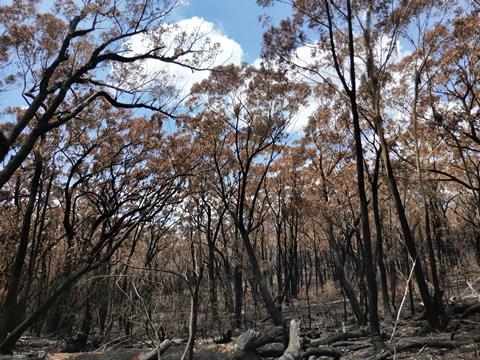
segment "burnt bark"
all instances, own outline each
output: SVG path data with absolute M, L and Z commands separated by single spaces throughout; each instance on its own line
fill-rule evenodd
M 356 84 L 355 57 L 353 26 L 353 17 L 351 4 L 350 0 L 346 2 L 347 9 L 346 18 L 348 29 L 348 50 L 349 72 L 350 85 L 348 85 L 339 64 L 334 37 L 334 32 L 335 26 L 333 22 L 330 5 L 330 1 L 326 0 L 324 2 L 327 17 L 330 46 L 330 50 L 334 63 L 335 70 L 340 79 L 349 99 L 351 110 L 355 148 L 358 192 L 361 212 L 362 232 L 363 239 L 365 263 L 364 263 L 368 289 L 368 313 L 370 329 L 373 341 L 377 341 L 380 337 L 380 331 L 378 315 L 378 300 L 377 287 L 373 262 L 373 256 L 371 242 L 371 237 L 367 196 L 366 197 L 364 166 L 364 161 L 362 139 L 357 101 Z
M 390 305 L 390 300 L 388 291 L 388 287 L 386 269 L 384 261 L 382 223 L 378 200 L 379 184 L 380 153 L 381 149 L 377 153 L 372 184 L 372 206 L 376 231 L 376 242 L 377 262 L 380 275 L 380 280 L 384 312 L 385 320 L 390 321 L 393 319 L 392 313 Z
M 19 239 L 19 244 L 16 252 L 15 259 L 11 272 L 6 296 L 0 312 L 0 344 L 6 339 L 8 333 L 16 327 L 24 311 L 19 306 L 18 298 L 25 261 L 30 240 L 30 233 L 32 218 L 37 198 L 37 194 L 43 169 L 43 160 L 38 156 L 35 157 L 35 167 L 33 177 L 30 186 L 30 192 L 22 223 Z

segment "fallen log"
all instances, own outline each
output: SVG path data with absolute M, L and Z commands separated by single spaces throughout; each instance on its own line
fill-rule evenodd
M 75 353 L 56 353 L 48 354 L 46 359 L 49 360 L 128 360 L 135 359 L 142 350 L 138 349 L 121 349 L 119 350 L 111 350 L 103 352 L 97 352 Z
M 166 351 L 172 344 L 173 343 L 169 340 L 167 339 L 160 343 L 160 344 L 157 349 L 154 349 L 144 354 L 142 354 L 138 356 L 138 360 L 154 360 L 158 358 L 158 355 L 160 355 Z
M 449 311 L 451 314 L 460 315 L 473 306 L 479 304 L 478 298 L 474 300 L 472 300 L 461 302 L 455 303 L 449 306 Z
M 163 354 L 169 349 L 172 344 L 171 340 L 165 340 L 160 344 L 158 348 L 145 352 L 144 350 L 138 349 L 127 349 L 111 350 L 103 352 L 77 353 L 62 353 L 48 354 L 46 360 L 134 360 L 153 360 L 157 359 L 159 354 Z
M 300 356 L 299 360 L 302 360 L 307 359 L 311 356 L 326 356 L 331 357 L 336 360 L 340 359 L 342 354 L 338 351 L 332 348 L 327 347 L 323 347 L 321 348 L 310 348 Z
M 348 350 L 349 351 L 355 351 L 363 349 L 369 347 L 373 347 L 373 345 L 371 342 L 363 341 L 340 341 L 333 344 L 332 343 L 332 347 L 337 348 L 343 348 Z
M 463 319 L 464 319 L 471 315 L 475 313 L 480 312 L 480 303 L 476 303 L 467 308 L 461 315 L 460 318 Z
M 276 342 L 275 339 L 283 334 L 283 327 L 276 327 L 272 329 L 267 331 L 256 331 L 252 329 L 248 329 L 235 339 L 235 347 L 239 350 L 245 352 L 251 352 L 255 351 L 259 347 L 269 343 Z
M 340 333 L 328 335 L 327 337 L 312 340 L 310 344 L 311 347 L 317 347 L 323 345 L 331 345 L 339 341 L 341 341 L 369 336 L 367 331 L 362 329 L 362 330 L 351 332 Z
M 262 357 L 258 354 L 254 352 L 248 352 L 238 351 L 237 353 L 233 354 L 232 359 L 235 360 L 263 360 L 263 357 Z
M 285 349 L 283 343 L 270 343 L 262 346 L 256 349 L 256 351 L 260 356 L 265 357 L 275 357 L 275 358 L 279 357 L 283 354 Z
M 371 342 L 365 341 L 350 341 L 346 340 L 348 341 L 338 341 L 331 345 L 333 347 L 349 347 L 363 345 L 366 347 L 373 346 Z
M 442 349 L 455 349 L 463 347 L 468 345 L 472 345 L 480 342 L 480 338 L 473 338 L 469 339 L 465 339 L 453 341 L 448 340 L 444 341 L 440 340 L 433 340 L 413 341 L 409 341 L 401 343 L 394 347 L 396 351 L 399 352 L 407 351 L 415 349 L 420 349 L 424 347 Z
M 443 340 L 431 340 L 411 341 L 407 341 L 399 343 L 377 355 L 374 359 L 377 360 L 387 359 L 394 354 L 415 350 L 426 348 L 445 349 L 450 350 L 459 349 L 466 346 L 475 344 L 480 342 L 480 338 L 474 338 L 470 339 L 460 340 L 455 341 Z

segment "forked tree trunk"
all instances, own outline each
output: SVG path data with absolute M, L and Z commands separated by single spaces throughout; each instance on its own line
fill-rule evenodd
M 426 191 L 422 171 L 420 156 L 420 148 L 418 134 L 417 110 L 419 90 L 419 80 L 420 74 L 416 70 L 415 78 L 414 94 L 412 116 L 415 141 L 416 168 L 422 199 L 427 247 L 430 266 L 434 288 L 434 292 L 431 307 L 434 308 L 430 310 L 426 308 L 427 316 L 429 312 L 434 313 L 429 316 L 432 327 L 438 321 L 432 318 L 434 317 L 439 317 L 439 326 L 442 328 L 446 326 L 448 319 L 443 304 L 443 292 L 441 289 L 438 274 L 436 261 L 430 229 L 430 219 Z
M 202 271 L 200 274 L 195 280 L 195 284 L 193 284 L 193 288 L 190 295 L 191 297 L 190 315 L 189 324 L 189 337 L 183 354 L 181 360 L 193 360 L 193 353 L 196 336 L 197 328 L 197 323 L 199 303 L 199 294 L 200 286 L 202 278 Z
M 355 145 L 356 166 L 358 191 L 361 213 L 363 244 L 363 248 L 365 260 L 365 274 L 367 279 L 368 293 L 368 311 L 369 323 L 372 339 L 376 345 L 380 338 L 380 331 L 378 315 L 378 301 L 377 286 L 373 261 L 373 256 L 371 244 L 371 236 L 369 220 L 369 213 L 365 185 L 364 162 L 362 139 L 357 101 L 356 86 L 355 55 L 353 25 L 353 18 L 351 0 L 346 0 L 347 10 L 346 19 L 348 27 L 348 50 L 349 72 L 350 88 L 347 83 L 337 57 L 337 53 L 334 36 L 334 31 L 335 27 L 330 10 L 330 0 L 325 0 L 324 3 L 326 10 L 331 53 L 334 60 L 334 65 L 337 75 L 339 76 L 350 101 Z
M 426 317 L 429 323 L 433 328 L 438 329 L 443 327 L 440 321 L 440 309 L 435 304 L 430 294 L 421 261 L 419 261 L 419 256 L 417 251 L 416 244 L 409 226 L 405 211 L 397 185 L 386 146 L 386 141 L 384 137 L 382 129 L 379 129 L 380 138 L 383 148 L 382 154 L 384 165 L 386 169 L 388 182 L 395 206 L 401 227 L 404 240 L 406 246 L 409 254 L 412 259 L 417 260 L 415 264 L 415 275 L 420 294 L 425 307 L 425 311 Z
M 358 324 L 359 325 L 364 325 L 365 321 L 361 307 L 354 290 L 349 280 L 346 275 L 344 270 L 344 266 L 335 247 L 335 243 L 333 231 L 333 227 L 332 223 L 328 220 L 327 227 L 327 236 L 330 248 L 332 253 L 335 270 L 336 275 L 340 283 L 340 285 L 349 301 L 353 313 Z

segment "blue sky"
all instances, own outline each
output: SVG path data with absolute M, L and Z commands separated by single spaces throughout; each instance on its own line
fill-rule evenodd
M 260 57 L 264 29 L 259 21 L 259 16 L 267 14 L 271 18 L 274 23 L 288 15 L 289 11 L 287 7 L 280 4 L 270 8 L 263 8 L 257 5 L 255 0 L 188 0 L 187 4 L 183 5 L 178 8 L 174 17 L 177 20 L 199 17 L 211 23 L 227 37 L 233 40 L 239 44 L 243 51 L 243 56 L 242 60 L 251 63 Z M 0 106 L 8 105 L 23 105 L 24 101 L 20 98 L 18 93 L 19 89 L 15 89 L 0 94 Z M 47 9 L 52 2 L 48 0 L 40 3 Z
M 178 9 L 178 16 L 181 18 L 189 18 L 194 16 L 201 17 L 208 21 L 213 23 L 224 32 L 224 34 L 231 38 L 241 45 L 244 52 L 244 60 L 251 63 L 260 56 L 263 34 L 264 30 L 258 20 L 258 17 L 263 14 L 270 16 L 274 22 L 287 16 L 289 12 L 287 7 L 280 4 L 270 8 L 265 9 L 257 5 L 255 0 L 189 0 L 189 3 Z

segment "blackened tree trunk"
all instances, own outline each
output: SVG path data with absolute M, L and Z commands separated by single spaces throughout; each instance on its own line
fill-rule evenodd
M 200 270 L 196 271 L 195 274 L 189 282 L 190 295 L 191 299 L 190 313 L 189 326 L 189 337 L 183 354 L 181 360 L 193 360 L 193 353 L 197 330 L 197 325 L 199 302 L 199 296 L 200 286 L 203 276 L 203 269 L 200 265 Z
M 356 84 L 355 57 L 352 8 L 350 0 L 346 0 L 347 11 L 346 18 L 348 29 L 348 47 L 349 75 L 350 85 L 348 85 L 338 59 L 334 36 L 335 26 L 333 22 L 329 0 L 324 0 L 330 44 L 330 50 L 333 60 L 335 69 L 338 76 L 349 99 L 351 110 L 355 147 L 357 178 L 358 191 L 361 213 L 362 229 L 365 263 L 365 272 L 367 280 L 369 305 L 368 303 L 369 326 L 372 338 L 375 344 L 380 340 L 380 331 L 378 315 L 378 300 L 377 287 L 373 259 L 369 218 L 368 204 L 365 187 L 364 161 L 362 139 L 357 101 Z
M 38 156 L 35 157 L 35 168 L 30 187 L 30 192 L 27 205 L 23 219 L 22 224 L 19 241 L 14 263 L 11 271 L 9 284 L 7 290 L 7 294 L 4 303 L 0 312 L 0 344 L 6 338 L 8 333 L 16 327 L 24 311 L 19 308 L 18 297 L 24 265 L 30 239 L 30 231 L 31 223 L 37 197 L 37 192 L 39 187 L 43 166 L 43 160 Z
M 45 314 L 48 310 L 62 294 L 72 287 L 82 276 L 92 270 L 96 266 L 97 268 L 100 264 L 97 265 L 85 267 L 73 273 L 64 280 L 45 300 L 36 310 L 14 328 L 0 343 L 0 353 L 9 353 L 15 345 L 18 340 L 25 331 L 38 320 L 41 316 Z
M 386 269 L 384 261 L 382 223 L 380 212 L 378 199 L 379 181 L 380 156 L 381 148 L 377 153 L 372 184 L 372 206 L 376 230 L 376 240 L 377 262 L 380 275 L 384 315 L 386 321 L 392 321 L 393 317 L 390 305 L 390 301 L 388 291 L 388 287 Z
M 431 326 L 435 328 L 443 328 L 447 325 L 448 319 L 443 306 L 443 292 L 441 289 L 439 280 L 435 255 L 433 247 L 433 243 L 430 228 L 430 219 L 426 191 L 424 182 L 420 158 L 420 148 L 418 134 L 417 113 L 418 99 L 420 88 L 420 73 L 416 69 L 415 76 L 415 80 L 413 104 L 412 117 L 414 131 L 416 162 L 416 168 L 422 199 L 424 218 L 428 255 L 434 288 L 433 298 L 429 304 L 425 304 L 425 307 L 427 318 Z
M 207 224 L 206 233 L 208 249 L 208 260 L 207 264 L 208 272 L 209 288 L 210 298 L 210 302 L 212 309 L 212 315 L 214 324 L 219 327 L 218 329 L 221 333 L 221 322 L 219 316 L 216 275 L 215 268 L 215 245 L 219 232 L 221 223 L 223 219 L 223 213 L 221 213 L 214 230 L 212 224 L 212 214 L 211 207 L 208 203 L 206 206 L 207 214 Z
M 239 231 L 246 251 L 249 258 L 253 276 L 254 276 L 256 282 L 262 299 L 275 325 L 279 326 L 283 324 L 283 319 L 281 311 L 276 305 L 269 291 L 260 267 L 252 244 L 249 238 L 248 232 L 240 225 Z
M 236 328 L 240 328 L 241 324 L 241 319 L 243 304 L 243 273 L 241 265 L 236 265 L 234 268 L 233 280 L 234 282 L 234 322 Z
M 281 225 L 277 223 L 276 230 L 276 244 L 277 248 L 276 259 L 276 270 L 277 288 L 278 295 L 279 297 L 282 293 L 283 286 L 282 267 L 282 253 L 281 234 L 282 230 L 281 229 Z M 480 252 L 479 255 L 480 257 Z

